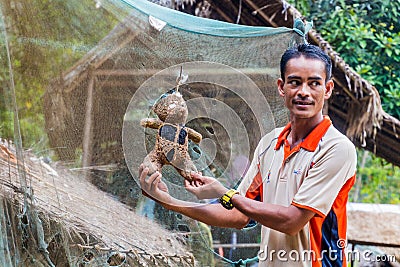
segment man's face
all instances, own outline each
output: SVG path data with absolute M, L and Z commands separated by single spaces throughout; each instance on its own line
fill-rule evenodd
M 330 97 L 334 85 L 332 80 L 326 81 L 325 65 L 323 61 L 316 59 L 308 59 L 302 56 L 298 58 L 292 58 L 287 62 L 285 74 L 284 73 L 285 81 L 279 79 L 277 83 L 279 92 L 282 97 L 284 97 L 285 104 L 289 110 L 292 118 L 297 119 L 316 119 L 318 120 L 322 118 L 322 110 L 324 101 Z

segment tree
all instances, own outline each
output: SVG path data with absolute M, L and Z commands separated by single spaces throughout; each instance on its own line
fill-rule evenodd
M 1 37 L 1 43 L 9 48 L 10 54 L 10 63 L 6 54 L 6 49 L 1 50 L 1 80 L 0 103 L 4 103 L 0 108 L 0 133 L 2 138 L 13 139 L 14 132 L 12 124 L 14 108 L 10 101 L 14 93 L 15 95 L 23 143 L 25 147 L 31 147 L 37 150 L 46 149 L 47 139 L 44 130 L 44 121 L 42 96 L 51 80 L 59 77 L 61 73 L 70 67 L 102 39 L 117 23 L 113 15 L 108 14 L 107 9 L 97 8 L 93 0 L 73 0 L 69 1 L 55 0 L 18 0 L 14 1 L 1 1 L 1 10 L 4 20 Z M 12 82 L 9 72 L 11 68 L 13 76 Z
M 384 160 L 375 156 L 366 150 L 362 151 L 358 150 L 359 158 L 356 184 L 350 193 L 350 200 L 356 202 L 380 203 L 399 204 L 400 202 L 400 197 L 399 193 L 400 189 L 400 168 L 391 164 L 389 164 Z
M 387 0 L 347 0 L 303 0 L 299 1 L 291 1 L 300 10 L 302 14 L 308 14 L 306 17 L 314 22 L 315 27 L 353 69 L 377 88 L 382 101 L 382 106 L 384 110 L 396 118 L 400 119 L 400 67 L 400 23 L 400 2 Z

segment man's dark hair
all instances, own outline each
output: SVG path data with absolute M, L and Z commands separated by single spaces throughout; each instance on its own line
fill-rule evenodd
M 300 44 L 300 45 L 287 49 L 281 58 L 280 65 L 281 78 L 284 80 L 287 62 L 291 59 L 296 58 L 303 56 L 308 59 L 314 59 L 321 60 L 325 64 L 326 80 L 327 82 L 331 77 L 332 67 L 332 63 L 330 58 L 322 49 L 317 46 L 309 44 Z

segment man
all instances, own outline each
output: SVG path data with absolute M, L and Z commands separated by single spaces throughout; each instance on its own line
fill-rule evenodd
M 334 84 L 331 78 L 331 60 L 319 47 L 304 44 L 287 50 L 281 58 L 281 77 L 277 82 L 278 90 L 290 112 L 290 121 L 286 127 L 275 129 L 261 139 L 256 149 L 252 163 L 237 191 L 227 189 L 215 179 L 194 173 L 193 177 L 196 182 L 190 184 L 186 181 L 186 189 L 200 198 L 220 198 L 221 204 L 196 204 L 178 200 L 170 196 L 165 185 L 161 180 L 161 174 L 156 173 L 147 178 L 147 169 L 139 168 L 141 185 L 143 190 L 166 207 L 208 224 L 223 227 L 243 228 L 251 219 L 262 224 L 262 236 L 259 255 L 259 266 L 345 266 L 346 262 L 344 253 L 346 233 L 346 205 L 349 191 L 355 180 L 356 164 L 356 154 L 354 146 L 344 135 L 334 128 L 329 118 L 322 114 L 324 101 L 331 96 Z

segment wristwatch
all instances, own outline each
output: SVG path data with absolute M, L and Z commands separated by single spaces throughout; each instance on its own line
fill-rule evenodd
M 234 189 L 229 189 L 224 195 L 219 198 L 219 201 L 223 207 L 229 210 L 233 209 L 233 205 L 231 201 L 233 195 L 238 194 L 240 193 L 238 191 Z

